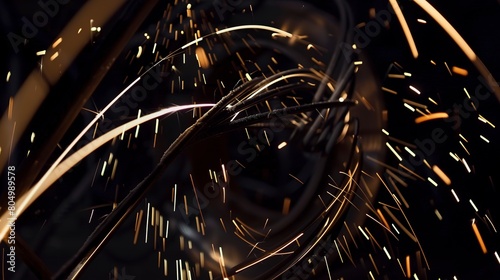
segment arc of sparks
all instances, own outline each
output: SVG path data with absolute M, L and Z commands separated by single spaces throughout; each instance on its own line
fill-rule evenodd
M 184 110 L 205 107 L 211 107 L 216 104 L 190 104 L 188 105 L 184 105 L 166 108 L 133 120 L 126 123 L 112 130 L 97 138 L 71 155 L 63 161 L 52 168 L 26 193 L 19 198 L 18 203 L 23 206 L 16 209 L 17 216 L 20 216 L 26 208 L 44 192 L 57 180 L 84 158 L 103 145 L 124 132 L 129 130 L 141 124 L 156 118 L 176 112 Z M 0 218 L 0 237 L 3 238 L 8 230 L 8 211 Z

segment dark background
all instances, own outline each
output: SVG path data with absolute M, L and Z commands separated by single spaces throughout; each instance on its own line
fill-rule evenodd
M 427 184 L 420 183 L 403 191 L 412 206 L 407 213 L 417 233 L 431 264 L 431 270 L 424 273 L 430 279 L 454 279 L 498 279 L 500 265 L 492 253 L 500 250 L 498 234 L 483 224 L 478 224 L 489 249 L 486 255 L 482 254 L 470 226 L 471 220 L 481 218 L 470 207 L 467 200 L 471 199 L 481 208 L 480 214 L 488 213 L 499 230 L 498 191 L 500 165 L 497 160 L 500 153 L 497 143 L 500 139 L 498 131 L 480 125 L 476 118 L 466 118 L 458 131 L 445 122 L 427 124 L 417 127 L 412 123 L 413 119 L 402 105 L 401 99 L 410 96 L 406 85 L 385 78 L 390 66 L 395 60 L 413 75 L 411 83 L 440 102 L 438 109 L 445 111 L 464 100 L 462 87 L 474 88 L 478 83 L 477 74 L 461 52 L 451 41 L 413 2 L 401 1 L 421 55 L 418 61 L 413 60 L 402 32 L 394 17 L 390 24 L 391 28 L 374 37 L 365 50 L 379 84 L 399 90 L 407 95 L 387 96 L 388 120 L 387 128 L 394 137 L 411 142 L 427 137 L 436 126 L 443 127 L 450 137 L 429 159 L 447 172 L 454 181 L 453 187 L 464 199 L 459 203 L 455 202 L 448 189 L 430 189 Z M 97 223 L 88 224 L 88 206 L 101 203 L 109 205 L 96 210 L 93 217 L 101 217 L 108 212 L 110 203 L 126 194 L 130 188 L 137 184 L 158 159 L 158 153 L 143 154 L 140 149 L 114 150 L 115 154 L 126 153 L 133 159 L 148 159 L 127 161 L 124 175 L 118 182 L 127 186 L 117 191 L 112 187 L 88 190 L 97 156 L 82 164 L 68 175 L 29 209 L 19 222 L 18 234 L 23 237 L 52 272 L 56 271 L 79 247 Z M 6 111 L 9 97 L 14 95 L 24 79 L 40 62 L 35 52 L 47 48 L 65 24 L 79 9 L 85 1 L 71 1 L 63 6 L 58 14 L 16 53 L 7 38 L 9 32 L 20 34 L 23 16 L 28 18 L 40 9 L 35 1 L 0 1 L 0 9 L 2 54 L 0 64 L 1 76 L 12 71 L 10 83 L 0 82 L 0 111 Z M 42 140 L 50 134 L 58 120 L 65 117 L 68 107 L 76 100 L 68 91 L 78 92 L 90 79 L 92 70 L 98 69 L 102 53 L 106 51 L 116 35 L 133 17 L 140 1 L 129 1 L 126 9 L 121 10 L 109 26 L 116 34 L 103 32 L 93 46 L 87 47 L 54 89 L 30 127 L 38 131 L 37 138 Z M 500 4 L 494 0 L 476 1 L 430 1 L 459 32 L 483 61 L 495 78 L 500 79 Z M 127 273 L 139 279 L 157 276 L 155 257 L 148 248 L 130 247 L 130 222 L 108 246 L 85 276 L 89 279 L 108 279 L 108 273 L 114 266 L 127 268 Z M 128 51 L 134 51 L 143 39 L 143 33 L 152 29 L 162 14 L 166 4 L 160 3 L 124 48 L 115 65 L 97 90 L 98 95 L 90 101 L 102 108 L 113 93 L 123 88 L 123 76 L 135 74 L 140 64 L 128 65 L 124 58 Z M 475 168 L 473 175 L 464 174 L 463 166 L 451 165 L 448 154 L 450 150 L 461 151 L 458 133 L 462 133 L 471 139 L 480 133 L 488 136 L 490 144 L 486 145 L 480 140 L 470 140 L 468 163 Z M 357 22 L 370 21 L 369 9 L 373 7 L 378 11 L 387 7 L 386 1 L 353 1 L 352 5 Z M 345 279 L 367 279 L 370 267 L 358 264 L 357 268 L 347 265 L 340 265 L 334 274 Z M 480 105 L 482 114 L 496 125 L 500 123 L 498 101 L 493 96 Z M 35 151 L 41 147 L 31 145 L 25 136 L 14 152 L 12 162 L 24 169 L 28 164 L 23 158 L 28 149 Z M 449 76 L 443 65 L 444 61 L 471 70 L 468 78 Z M 380 278 L 397 279 L 401 276 L 398 265 L 392 264 L 382 265 Z M 62 147 L 92 115 L 82 113 L 76 118 L 75 125 L 61 141 Z M 402 240 L 392 248 L 403 256 L 415 253 L 415 244 Z M 19 259 L 19 273 L 16 279 L 32 279 L 33 276 Z M 169 103 L 187 102 L 187 97 L 170 97 Z M 371 252 L 371 246 L 367 244 L 359 250 L 361 255 Z M 437 221 L 434 212 L 436 207 L 444 217 L 444 221 Z M 415 18 L 426 18 L 428 24 L 424 26 L 416 24 Z M 374 257 L 383 264 L 385 255 L 380 253 Z M 388 198 L 383 192 L 377 200 L 388 202 Z M 438 63 L 438 68 L 426 63 L 432 59 Z M 201 1 L 209 9 L 213 8 L 210 1 Z M 389 153 L 387 163 L 397 164 Z M 151 101 L 150 108 L 154 108 L 154 102 L 166 102 L 162 99 Z M 165 136 L 165 140 L 170 141 L 173 136 Z M 425 167 L 418 168 L 427 175 Z M 110 150 L 99 150 L 103 155 Z M 89 101 L 86 107 L 93 107 Z

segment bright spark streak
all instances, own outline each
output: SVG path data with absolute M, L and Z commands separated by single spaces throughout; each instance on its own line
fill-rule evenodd
M 439 185 L 431 178 L 429 177 L 427 178 L 429 182 L 430 182 L 436 187 Z
M 420 95 L 422 93 L 420 91 L 413 86 L 410 85 L 409 88 L 416 93 Z
M 383 249 L 387 256 L 389 260 L 391 260 L 391 256 L 388 251 L 386 247 L 384 245 Z
M 389 0 L 389 1 L 395 12 L 403 30 L 414 58 L 416 59 L 418 56 L 418 52 L 412 35 L 409 27 L 403 14 L 399 5 L 396 0 Z
M 369 237 L 365 232 L 359 225 L 358 228 L 363 235 L 364 235 L 367 240 L 369 240 Z
M 490 141 L 482 135 L 480 135 L 480 138 L 486 142 L 486 143 L 490 143 Z
M 386 145 L 391 151 L 398 159 L 400 161 L 402 161 L 402 158 L 401 157 L 394 149 L 390 144 L 391 143 L 386 142 Z
M 469 201 L 473 208 L 474 208 L 475 212 L 478 212 L 478 209 L 472 200 L 471 198 Z

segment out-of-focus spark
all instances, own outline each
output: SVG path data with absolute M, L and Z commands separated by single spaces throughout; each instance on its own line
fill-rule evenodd
M 435 211 L 434 212 L 437 217 L 440 221 L 442 220 L 442 216 L 438 210 L 439 209 L 435 209 Z
M 55 52 L 50 58 L 50 61 L 54 61 L 59 55 L 59 52 Z
M 286 197 L 283 202 L 282 214 L 285 215 L 287 215 L 288 214 L 290 209 L 291 199 L 287 197 Z
M 91 212 L 90 217 L 88 223 L 91 223 L 92 217 L 93 219 L 94 209 L 92 209 Z
M 498 252 L 495 251 L 494 254 L 496 258 L 500 265 L 500 257 L 498 253 Z
M 410 278 L 411 272 L 411 266 L 410 259 L 410 255 L 407 255 L 406 258 L 406 274 L 408 278 Z
M 435 164 L 432 168 L 432 169 L 441 180 L 447 185 L 451 185 L 451 179 L 436 165 Z
M 428 22 L 423 19 L 417 19 L 418 22 L 424 24 L 425 24 L 427 23 Z
M 36 56 L 42 56 L 46 54 L 46 50 L 40 50 L 42 51 L 37 51 L 36 54 Z
M 391 89 L 385 87 L 381 87 L 382 90 L 390 93 L 393 94 L 397 95 L 397 92 Z
M 52 44 L 52 48 L 56 48 L 63 40 L 62 37 L 60 37 Z
M 445 119 L 449 117 L 450 116 L 446 113 L 444 112 L 440 112 L 438 113 L 434 113 L 427 115 L 421 116 L 415 119 L 415 123 L 418 124 L 427 121 L 438 119 Z
M 286 145 L 287 147 L 287 142 L 283 142 L 278 145 L 278 149 L 281 149 L 285 147 Z
M 389 132 L 387 130 L 383 129 L 382 128 L 382 132 L 388 136 L 389 136 Z
M 487 249 L 483 240 L 482 236 L 481 236 L 478 228 L 477 227 L 476 223 L 474 218 L 472 224 L 473 230 L 474 232 L 481 248 L 482 252 L 485 254 L 487 253 Z
M 463 76 L 467 76 L 468 75 L 468 71 L 466 69 L 455 66 L 452 67 L 452 72 L 459 75 Z
M 413 56 L 416 59 L 418 56 L 418 52 L 412 34 L 404 16 L 398 3 L 396 0 L 389 0 L 390 3 L 393 8 L 400 23 L 407 40 L 408 43 Z

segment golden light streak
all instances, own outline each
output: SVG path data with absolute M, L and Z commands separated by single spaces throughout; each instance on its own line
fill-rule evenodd
M 288 214 L 290 209 L 291 199 L 287 197 L 285 197 L 283 202 L 282 213 L 283 215 L 287 215 Z
M 59 55 L 59 52 L 55 52 L 50 58 L 50 61 L 54 61 Z
M 204 69 L 206 69 L 210 67 L 210 61 L 204 49 L 200 46 L 199 45 L 196 49 L 195 53 L 200 67 Z
M 451 185 L 451 179 L 436 165 L 435 164 L 432 168 L 432 169 L 446 185 Z
M 63 40 L 62 37 L 60 37 L 52 44 L 52 48 L 56 48 Z
M 438 119 L 445 119 L 449 117 L 450 116 L 446 113 L 444 112 L 440 112 L 438 113 L 434 113 L 427 115 L 421 116 L 415 119 L 415 123 L 418 124 L 427 121 Z
M 382 221 L 386 228 L 390 231 L 389 227 L 390 229 L 390 227 L 382 212 L 381 213 L 380 209 L 377 209 L 377 213 Z
M 468 71 L 466 69 L 455 66 L 453 66 L 451 70 L 454 73 L 462 76 L 466 76 L 468 75 Z
M 475 220 L 473 220 L 472 227 L 480 246 L 483 253 L 485 254 L 487 253 L 487 249 L 483 240 L 482 236 L 480 235 L 479 228 L 478 230 L 476 223 L 475 225 Z
M 391 89 L 389 89 L 385 87 L 381 87 L 382 90 L 390 93 L 393 94 L 397 95 L 397 92 Z
M 406 258 L 406 274 L 409 279 L 411 276 L 411 270 L 410 255 L 407 255 Z
M 428 100 L 433 103 L 433 104 L 438 105 L 438 103 L 430 97 L 428 97 Z
M 14 97 L 10 97 L 9 100 L 7 115 L 9 121 L 12 120 L 14 104 Z
M 416 59 L 418 56 L 418 51 L 411 32 L 409 27 L 398 3 L 397 0 L 389 0 L 390 3 L 393 8 L 400 23 L 407 40 L 408 43 L 413 56 Z

